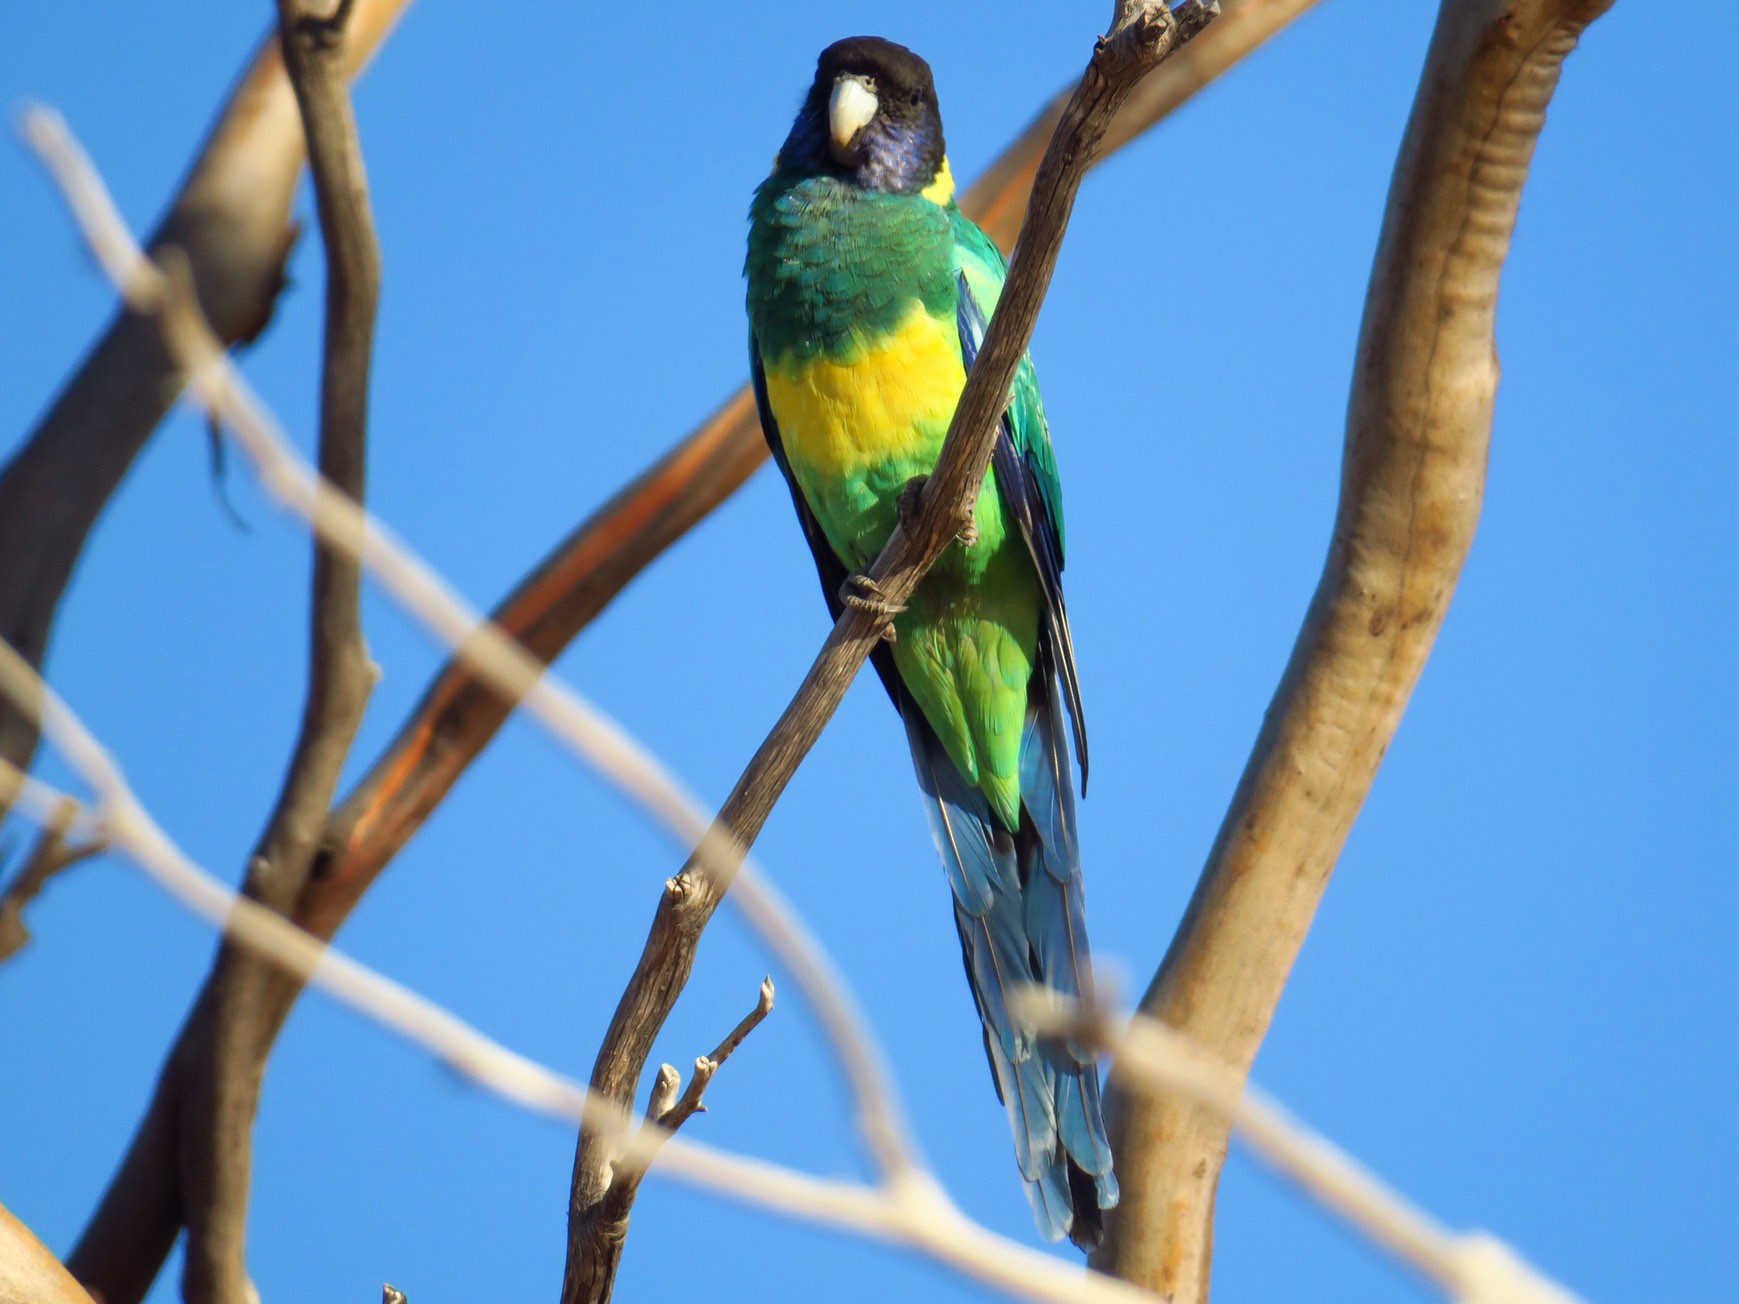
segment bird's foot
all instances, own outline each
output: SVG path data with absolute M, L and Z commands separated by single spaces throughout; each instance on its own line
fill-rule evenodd
M 840 601 L 846 606 L 878 618 L 883 622 L 881 636 L 890 643 L 897 640 L 893 622 L 894 618 L 906 609 L 904 605 L 890 600 L 878 584 L 866 574 L 860 572 L 849 575 L 839 590 Z
M 909 536 L 915 534 L 922 506 L 922 494 L 929 477 L 921 475 L 911 478 L 902 489 L 896 501 L 900 525 L 903 532 Z M 963 547 L 972 548 L 978 541 L 978 531 L 974 515 L 967 515 L 957 531 L 956 537 Z

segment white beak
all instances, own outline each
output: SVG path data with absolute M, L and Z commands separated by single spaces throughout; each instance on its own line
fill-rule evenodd
M 859 75 L 842 75 L 835 81 L 829 100 L 829 129 L 835 149 L 845 150 L 856 136 L 875 116 L 879 105 L 871 80 Z

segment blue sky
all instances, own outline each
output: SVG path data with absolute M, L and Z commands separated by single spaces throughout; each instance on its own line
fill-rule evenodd
M 1256 1069 L 1260 1082 L 1452 1225 L 1489 1227 L 1592 1301 L 1717 1297 L 1738 1276 L 1733 965 L 1735 648 L 1733 375 L 1739 96 L 1726 65 L 1739 18 L 1710 7 L 1690 41 L 1634 2 L 1600 19 L 1567 65 L 1526 193 L 1497 323 L 1503 366 L 1484 522 L 1444 632 L 1330 890 Z M 743 217 L 825 42 L 871 30 L 912 45 L 935 65 L 956 174 L 971 178 L 1085 60 L 1104 5 L 799 4 L 688 7 L 674 32 L 626 7 L 467 8 L 424 0 L 356 91 L 386 267 L 373 398 L 371 505 L 480 604 L 494 600 L 548 545 L 741 382 Z M 1087 181 L 1034 346 L 1069 498 L 1070 602 L 1094 743 L 1094 790 L 1082 810 L 1094 950 L 1129 991 L 1146 983 L 1188 895 L 1316 581 L 1333 508 L 1351 351 L 1390 170 L 1435 9 L 1421 0 L 1333 0 Z M 183 412 L 164 426 L 102 521 L 60 616 L 51 679 L 110 745 L 161 822 L 200 861 L 233 879 L 275 792 L 299 712 L 307 542 L 235 468 L 228 491 L 253 529 L 238 533 L 213 496 L 201 423 Z M 392 1279 L 417 1303 L 556 1294 L 572 1137 L 469 1090 L 413 1052 L 316 996 L 299 1007 L 271 1064 L 259 1134 L 251 1265 L 267 1298 L 364 1299 Z M 678 849 L 528 725 L 511 725 L 357 912 L 342 945 L 525 1051 L 583 1077 Z M 857 685 L 760 840 L 763 860 L 836 954 L 886 1041 L 929 1159 L 969 1213 L 1010 1236 L 1033 1236 L 973 1020 L 899 725 L 869 679 Z M 31 915 L 38 939 L 0 974 L 11 1070 L 0 1077 L 0 1200 L 63 1251 L 104 1184 L 212 950 L 211 938 L 117 860 L 62 879 Z M 559 662 L 561 672 L 669 759 L 708 801 L 721 798 L 819 646 L 826 622 L 783 487 L 767 471 L 648 572 Z M 0 103 L 39 97 L 65 111 L 137 227 L 151 223 L 266 18 L 267 6 L 62 3 L 12 14 L 0 55 Z M 636 1213 L 618 1297 L 982 1299 L 939 1269 L 651 1180 Z M 56 200 L 18 145 L 0 144 L 7 240 L 0 243 L 0 450 L 27 430 L 111 309 Z M 777 1013 L 718 1078 L 695 1136 L 827 1173 L 861 1173 L 835 1075 L 789 982 Z M 1219 1198 L 1219 1297 L 1405 1301 L 1430 1297 L 1238 1154 Z M 313 425 L 322 269 L 310 238 L 272 331 L 244 365 L 305 447 Z M 769 960 L 728 915 L 716 924 L 658 1055 L 685 1065 L 746 1011 Z M 378 594 L 369 596 L 369 642 L 384 671 L 355 758 L 364 765 L 411 705 L 440 653 Z

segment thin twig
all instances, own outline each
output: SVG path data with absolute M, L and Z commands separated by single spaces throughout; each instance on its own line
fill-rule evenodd
M 39 895 L 51 878 L 106 849 L 99 838 L 76 843 L 68 838 L 78 811 L 77 802 L 69 802 L 63 810 L 55 813 L 41 829 L 35 843 L 0 897 L 0 964 L 8 959 L 29 942 L 30 932 L 23 919 L 24 909 Z M 0 810 L 9 808 L 13 800 L 13 786 L 0 780 Z
M 645 1117 L 666 1133 L 673 1134 L 697 1113 L 705 1111 L 704 1095 L 718 1070 L 750 1034 L 773 1011 L 774 987 L 771 977 L 762 981 L 756 1005 L 719 1044 L 711 1053 L 697 1058 L 687 1088 L 682 1088 L 679 1072 L 669 1064 L 660 1065 L 650 1097 Z M 626 1199 L 630 1203 L 646 1168 L 645 1162 L 633 1165 L 619 1165 L 616 1186 L 628 1192 Z
M 696 1113 L 704 1110 L 703 1097 L 706 1088 L 718 1070 L 750 1034 L 772 1012 L 774 1001 L 774 986 L 770 977 L 763 979 L 757 1004 L 710 1054 L 697 1059 L 693 1074 L 680 1099 L 657 1120 L 673 1132 Z
M 1332 872 L 1439 630 L 1478 523 L 1497 378 L 1493 323 L 1499 280 L 1531 154 L 1563 60 L 1581 31 L 1611 0 L 1444 0 L 1394 177 L 1356 357 L 1347 422 L 1341 498 L 1322 575 L 1300 634 L 1180 929 L 1141 1004 L 1142 1012 L 1171 1025 L 1241 1073 L 1248 1073 Z M 1127 1096 L 1114 1067 L 1109 1094 L 1113 1145 L 1124 1195 L 1091 1262 L 1181 1304 L 1200 1304 L 1208 1294 L 1214 1198 L 1229 1135 L 1224 1118 L 1186 1099 Z
M 321 390 L 319 471 L 334 493 L 358 504 L 364 501 L 368 391 L 380 265 L 363 161 L 338 38 L 349 6 L 315 24 L 304 0 L 278 0 L 279 44 L 302 119 L 326 262 L 325 338 Z M 180 1142 L 187 1234 L 183 1294 L 189 1304 L 247 1304 L 256 1295 L 246 1273 L 245 1236 L 252 1172 L 252 1132 L 270 1039 L 262 1034 L 268 1015 L 264 994 L 277 970 L 250 952 L 225 947 L 216 962 L 209 1000 L 210 1034 Z M 308 878 L 341 772 L 375 680 L 362 635 L 360 609 L 361 567 L 352 554 L 315 533 L 307 693 L 300 729 L 276 806 L 247 866 L 242 893 L 281 915 L 290 913 Z M 191 268 L 182 261 L 182 276 L 193 304 Z

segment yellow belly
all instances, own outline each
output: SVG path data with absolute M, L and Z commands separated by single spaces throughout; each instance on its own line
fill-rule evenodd
M 863 344 L 844 360 L 799 359 L 789 354 L 767 369 L 768 397 L 789 462 L 803 485 L 858 479 L 889 464 L 923 464 L 911 473 L 924 473 L 932 465 L 965 380 L 956 326 L 932 316 L 918 303 L 892 334 Z

